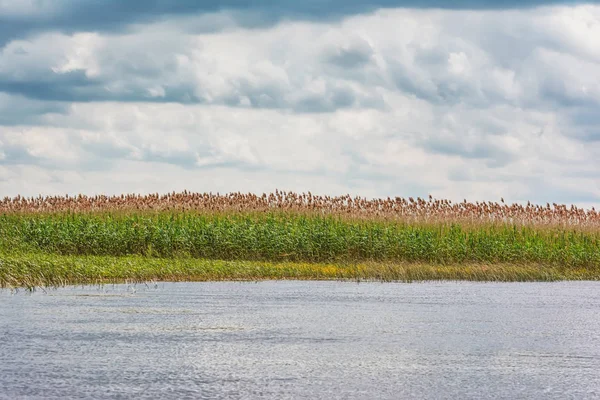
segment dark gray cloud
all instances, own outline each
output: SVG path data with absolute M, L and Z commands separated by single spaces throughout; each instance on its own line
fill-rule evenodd
M 338 46 L 326 50 L 324 54 L 325 60 L 330 63 L 341 68 L 358 68 L 363 67 L 371 61 L 374 51 L 370 44 L 363 40 L 354 40 L 349 46 Z
M 600 142 L 600 114 L 598 111 L 598 107 L 574 107 L 565 111 L 564 130 L 565 134 L 575 139 L 586 142 Z
M 385 107 L 384 100 L 377 96 L 370 96 L 358 95 L 355 91 L 348 87 L 330 85 L 326 89 L 324 93 L 303 95 L 295 103 L 294 110 L 298 112 L 317 113 L 321 113 L 332 112 L 341 109 L 356 107 L 364 109 L 371 108 L 381 109 Z
M 445 71 L 436 76 L 435 72 L 436 68 L 426 64 L 422 65 L 420 71 L 410 71 L 401 65 L 397 64 L 393 66 L 391 74 L 394 82 L 396 86 L 400 91 L 411 94 L 418 98 L 437 105 L 456 105 L 466 102 L 475 106 L 484 107 L 489 105 L 491 99 L 477 88 L 478 82 L 458 79 L 449 76 Z
M 188 85 L 174 87 L 164 86 L 164 95 L 157 97 L 151 96 L 144 87 L 130 83 L 123 86 L 116 91 L 106 89 L 106 81 L 100 81 L 93 79 L 81 78 L 81 71 L 74 71 L 63 74 L 56 74 L 58 79 L 49 81 L 34 80 L 26 81 L 0 81 L 0 92 L 25 96 L 30 99 L 47 101 L 70 102 L 116 101 L 125 102 L 176 102 L 185 104 L 192 103 L 203 103 L 204 99 L 196 96 Z
M 318 84 L 316 89 L 306 89 L 306 71 L 294 75 L 293 64 L 282 60 L 275 62 L 267 61 L 266 71 L 262 60 L 252 61 L 242 58 L 239 65 L 228 65 L 235 52 L 230 49 L 203 51 L 201 45 L 180 40 L 180 33 L 169 31 L 158 35 L 163 42 L 159 43 L 151 39 L 147 45 L 143 40 L 148 33 L 146 29 L 124 40 L 108 38 L 106 43 L 94 47 L 94 38 L 82 38 L 82 43 L 70 37 L 58 36 L 54 39 L 55 50 L 45 50 L 53 39 L 15 43 L 0 52 L 0 92 L 40 101 L 55 102 L 97 102 L 101 101 L 178 103 L 187 104 L 216 104 L 239 107 L 289 109 L 299 112 L 329 112 L 349 107 L 384 108 L 384 101 L 377 93 L 359 92 L 346 82 L 328 79 L 328 73 L 318 71 L 315 79 L 323 81 L 323 85 Z M 89 61 L 75 54 L 75 65 L 69 65 L 72 54 L 80 52 L 82 48 L 91 53 Z M 367 54 L 369 49 L 359 43 L 356 48 Z M 279 74 L 278 79 L 271 76 L 272 70 Z M 188 62 L 179 63 L 178 58 L 184 57 Z M 248 43 L 261 46 L 261 41 Z M 228 72 L 222 75 L 221 68 Z
M 354 14 L 369 12 L 379 8 L 404 7 L 413 8 L 474 9 L 494 9 L 521 8 L 555 4 L 576 4 L 585 2 L 577 0 L 457 0 L 453 1 L 441 0 L 332 0 L 328 1 L 316 0 L 299 1 L 295 0 L 260 0 L 256 1 L 230 0 L 183 0 L 175 1 L 153 0 L 133 0 L 129 1 L 113 0 L 57 0 L 53 2 L 37 3 L 25 10 L 17 4 L 0 7 L 0 46 L 10 40 L 40 31 L 57 30 L 69 33 L 80 31 L 112 31 L 125 29 L 129 24 L 150 22 L 177 15 L 187 15 L 195 13 L 212 13 L 222 11 L 231 11 L 239 24 L 250 27 L 270 25 L 284 19 L 298 19 L 321 20 L 333 19 Z
M 90 100 L 98 100 L 101 95 L 101 91 L 99 91 L 98 84 L 87 78 L 84 70 L 77 70 L 64 73 L 54 73 L 50 71 L 44 76 L 33 76 L 33 74 L 26 79 L 12 79 L 0 76 L 0 92 L 25 96 L 32 99 L 56 101 L 83 101 L 86 97 L 88 101 Z
M 0 126 L 33 125 L 45 124 L 44 116 L 51 114 L 66 114 L 69 108 L 69 104 L 60 102 L 51 102 L 31 100 L 22 96 L 15 96 L 0 92 Z

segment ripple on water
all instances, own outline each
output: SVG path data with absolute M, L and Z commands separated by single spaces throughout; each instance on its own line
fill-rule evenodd
M 160 283 L 155 287 L 137 286 L 134 294 L 126 284 L 89 288 L 73 287 L 30 294 L 0 292 L 0 398 L 134 397 L 139 398 L 267 398 L 275 399 L 356 398 L 372 399 L 425 398 L 447 399 L 466 398 L 532 398 L 547 399 L 600 398 L 600 283 L 578 282 L 493 284 L 466 282 L 402 284 L 285 281 L 277 282 Z

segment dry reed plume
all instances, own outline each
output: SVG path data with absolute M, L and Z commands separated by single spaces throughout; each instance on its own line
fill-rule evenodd
M 41 196 L 28 198 L 19 196 L 13 198 L 5 197 L 0 203 L 0 213 L 30 213 L 128 211 L 167 211 L 228 212 L 262 212 L 275 210 L 349 216 L 357 218 L 377 218 L 427 222 L 461 221 L 482 222 L 503 222 L 542 225 L 563 225 L 585 227 L 596 227 L 600 225 L 600 214 L 593 208 L 588 210 L 556 203 L 543 205 L 527 204 L 505 204 L 503 199 L 499 202 L 464 202 L 454 203 L 450 200 L 411 198 L 406 199 L 401 197 L 378 199 L 369 199 L 347 195 L 339 196 L 324 196 L 314 195 L 310 192 L 301 194 L 276 190 L 275 193 L 258 195 L 238 193 L 220 194 L 183 192 L 179 193 L 139 195 L 134 194 L 111 196 L 102 195 L 92 196 Z

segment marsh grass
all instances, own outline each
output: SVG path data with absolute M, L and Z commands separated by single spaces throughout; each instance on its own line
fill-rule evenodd
M 56 287 L 75 284 L 94 285 L 125 282 L 138 283 L 153 281 L 209 281 L 232 280 L 248 281 L 271 280 L 332 280 L 413 282 L 418 281 L 443 280 L 494 281 L 500 282 L 523 281 L 600 280 L 600 271 L 596 270 L 553 267 L 538 265 L 478 265 L 474 264 L 442 265 L 411 263 L 370 262 L 358 263 L 316 263 L 237 261 L 193 259 L 165 259 L 140 256 L 64 256 L 49 254 L 3 255 L 0 260 L 0 288 L 17 288 Z
M 547 206 L 488 203 L 452 203 L 446 200 L 382 199 L 368 200 L 346 196 L 332 197 L 280 192 L 261 196 L 237 194 L 221 195 L 185 193 L 178 194 L 138 196 L 54 197 L 24 199 L 19 197 L 0 201 L 0 287 L 33 287 L 130 281 L 171 280 L 339 279 L 393 281 L 448 280 L 503 281 L 546 281 L 576 279 L 597 280 L 600 276 L 600 213 L 559 205 Z
M 499 223 L 462 224 L 451 222 L 438 222 L 434 223 L 373 220 L 353 220 L 335 216 L 306 215 L 281 212 L 261 214 L 205 214 L 174 212 L 160 212 L 149 214 L 128 213 L 122 214 L 99 213 L 7 214 L 0 216 L 0 249 L 12 252 L 38 252 L 61 255 L 125 256 L 136 255 L 152 258 L 192 258 L 230 260 L 310 262 L 316 263 L 385 262 L 403 262 L 448 265 L 465 263 L 478 264 L 535 264 L 560 267 L 600 269 L 600 230 L 576 230 L 564 227 L 541 227 Z
M 277 210 L 289 213 L 333 215 L 356 219 L 369 219 L 400 220 L 406 222 L 451 222 L 470 223 L 493 222 L 507 222 L 519 225 L 554 226 L 568 226 L 574 229 L 600 228 L 600 213 L 593 208 L 586 210 L 573 205 L 557 204 L 506 204 L 502 198 L 500 202 L 466 202 L 455 203 L 446 199 L 435 199 L 430 195 L 428 199 L 393 197 L 368 199 L 351 195 L 327 196 L 280 191 L 273 193 L 259 195 L 251 193 L 234 193 L 222 194 L 188 192 L 144 195 L 134 194 L 111 196 L 99 195 L 90 197 L 84 195 L 70 196 L 6 197 L 0 200 L 0 214 L 10 213 L 15 214 L 71 212 L 81 213 L 116 212 L 156 212 L 171 211 L 206 213 L 269 213 Z

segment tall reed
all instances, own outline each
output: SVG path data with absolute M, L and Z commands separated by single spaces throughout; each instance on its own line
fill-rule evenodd
M 496 222 L 492 223 L 461 224 L 454 222 L 414 222 L 368 219 L 353 220 L 334 215 L 299 214 L 290 212 L 211 214 L 163 211 L 155 213 L 105 213 L 5 214 L 0 216 L 0 248 L 7 252 L 28 251 L 70 255 L 103 255 L 114 256 L 137 255 L 167 258 L 202 258 L 206 259 L 316 262 L 399 261 L 442 264 L 471 263 L 504 263 L 519 264 L 532 263 L 572 268 L 600 268 L 600 230 L 577 230 L 561 226 L 543 227 Z
M 321 196 L 310 193 L 277 192 L 263 195 L 236 193 L 223 194 L 183 192 L 179 193 L 138 195 L 134 194 L 115 196 L 42 196 L 26 198 L 19 196 L 12 198 L 6 197 L 0 201 L 0 213 L 34 213 L 120 211 L 191 211 L 212 213 L 217 212 L 266 212 L 277 210 L 289 212 L 347 216 L 356 219 L 365 218 L 392 219 L 410 222 L 459 222 L 463 223 L 492 222 L 499 222 L 523 225 L 554 225 L 569 226 L 578 229 L 584 227 L 598 228 L 600 224 L 600 213 L 593 208 L 589 210 L 557 203 L 542 205 L 530 204 L 505 204 L 503 199 L 498 202 L 464 202 L 454 203 L 449 200 L 430 198 L 426 199 L 416 198 L 388 197 L 384 199 L 369 199 L 347 195 L 339 196 Z

